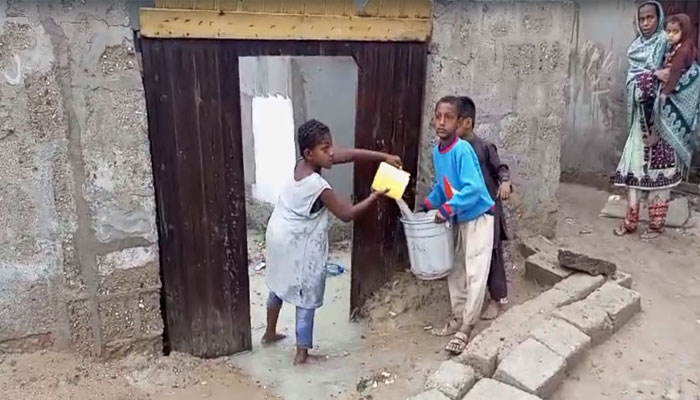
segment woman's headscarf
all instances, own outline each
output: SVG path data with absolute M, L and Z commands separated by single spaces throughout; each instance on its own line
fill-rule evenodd
M 635 20 L 635 24 L 638 34 L 637 38 L 633 41 L 628 50 L 629 69 L 627 80 L 627 84 L 631 83 L 635 76 L 644 71 L 651 71 L 660 68 L 662 65 L 667 43 L 667 37 L 664 30 L 665 18 L 663 8 L 659 2 L 655 1 L 646 1 L 638 7 Z M 645 38 L 639 25 L 639 13 L 642 7 L 652 5 L 656 7 L 658 18 L 656 31 L 649 37 Z

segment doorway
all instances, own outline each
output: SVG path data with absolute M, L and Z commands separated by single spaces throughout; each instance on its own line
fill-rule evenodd
M 318 119 L 330 127 L 335 147 L 354 147 L 358 69 L 352 57 L 321 57 L 257 56 L 239 58 L 240 94 L 244 170 L 245 178 L 252 337 L 254 348 L 262 336 L 266 325 L 266 302 L 268 291 L 266 284 L 265 233 L 267 222 L 280 193 L 292 176 L 298 153 L 295 130 L 308 119 Z M 349 322 L 351 282 L 352 223 L 344 223 L 331 216 L 329 268 L 324 306 L 319 313 L 319 330 L 343 327 L 338 334 L 330 335 L 325 343 L 326 347 L 342 347 L 349 336 L 356 332 Z M 343 164 L 321 173 L 339 195 L 349 199 L 353 198 L 353 164 Z M 280 317 L 279 329 L 289 337 L 282 345 L 293 346 L 294 307 L 285 306 Z
M 240 86 L 240 57 L 261 56 L 312 56 L 351 57 L 357 65 L 357 93 L 354 138 L 354 146 L 397 154 L 402 157 L 405 167 L 412 175 L 405 198 L 409 202 L 414 201 L 426 69 L 427 47 L 426 42 L 382 42 L 290 40 L 207 40 L 142 38 L 141 43 L 157 206 L 162 272 L 164 317 L 170 349 L 204 357 L 216 357 L 248 350 L 252 347 L 248 264 L 245 169 Z M 393 203 L 384 201 L 355 222 L 352 237 L 350 311 L 356 310 L 396 272 L 408 266 L 405 242 L 398 221 L 399 211 Z M 376 165 L 356 165 L 353 172 L 353 195 L 357 201 L 369 195 Z

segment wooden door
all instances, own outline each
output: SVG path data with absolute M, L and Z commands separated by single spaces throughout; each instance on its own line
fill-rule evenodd
M 662 0 L 661 3 L 663 5 L 665 14 L 667 17 L 674 14 L 683 13 L 689 16 L 693 25 L 693 30 L 692 37 L 696 45 L 698 44 L 698 30 L 700 18 L 700 1 L 696 0 Z
M 158 213 L 166 332 L 172 349 L 204 357 L 228 355 L 251 348 L 249 289 L 247 266 L 246 224 L 238 63 L 239 56 L 352 56 L 358 64 L 358 86 L 355 142 L 357 147 L 388 152 L 401 156 L 413 178 L 408 186 L 406 200 L 413 202 L 415 191 L 428 46 L 422 42 L 372 42 L 145 39 L 142 44 L 149 127 Z M 355 221 L 352 262 L 351 310 L 357 309 L 396 272 L 408 268 L 407 251 L 396 204 L 386 198 L 372 211 Z M 376 165 L 355 166 L 354 189 L 358 201 L 368 196 Z
M 202 357 L 213 357 L 231 354 L 251 348 L 251 337 L 244 181 L 240 121 L 238 58 L 224 55 L 216 41 L 198 41 L 142 39 L 144 77 L 157 206 L 166 334 L 172 349 Z
M 359 48 L 355 56 L 359 71 L 355 147 L 381 150 L 401 156 L 406 168 L 411 174 L 411 181 L 408 186 L 405 200 L 411 205 L 414 201 L 419 150 L 427 56 L 427 45 L 423 43 L 379 43 Z M 374 292 L 387 282 L 395 272 L 405 270 L 409 265 L 406 243 L 399 220 L 400 213 L 394 201 L 383 199 L 377 206 L 354 223 L 352 255 L 351 313 L 356 312 Z M 354 192 L 359 201 L 369 195 L 371 184 L 377 165 L 357 164 L 354 170 Z

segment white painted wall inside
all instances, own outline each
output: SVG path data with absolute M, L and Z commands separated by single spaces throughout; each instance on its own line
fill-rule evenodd
M 255 97 L 252 101 L 252 127 L 254 142 L 255 166 L 255 182 L 253 186 L 253 196 L 258 200 L 272 204 L 276 204 L 281 191 L 288 182 L 292 179 L 296 156 L 295 136 L 292 99 L 276 94 L 275 96 Z

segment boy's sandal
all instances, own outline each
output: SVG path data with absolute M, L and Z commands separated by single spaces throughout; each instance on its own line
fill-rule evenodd
M 445 337 L 450 336 L 456 333 L 459 329 L 460 323 L 456 320 L 453 319 L 447 323 L 444 327 L 440 328 L 435 328 L 431 329 L 430 333 L 435 336 L 441 337 Z
M 461 332 L 457 332 L 447 345 L 446 344 L 445 350 L 453 354 L 457 355 L 462 353 L 466 348 L 469 340 L 469 336 L 465 333 Z

